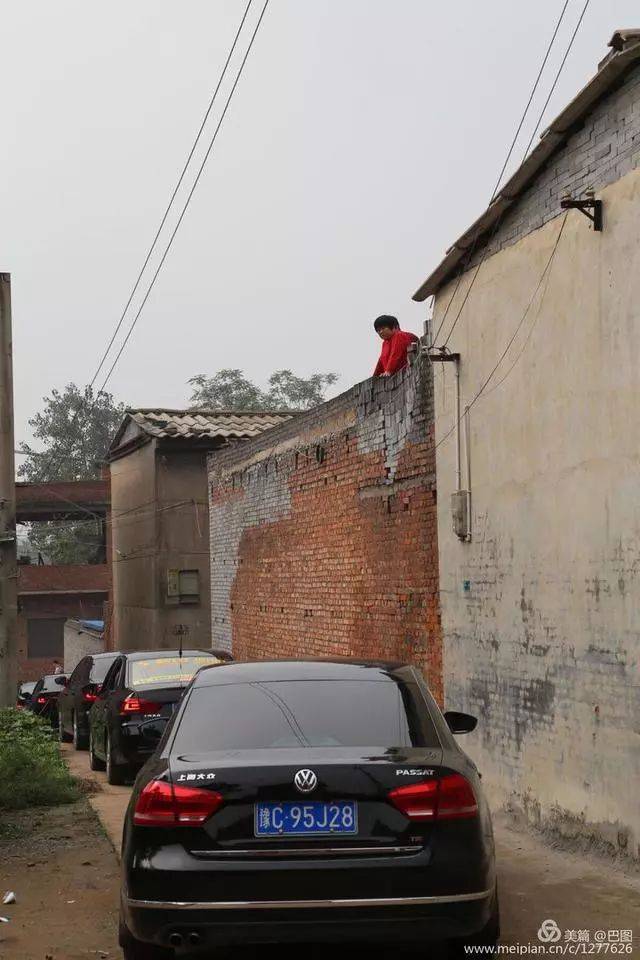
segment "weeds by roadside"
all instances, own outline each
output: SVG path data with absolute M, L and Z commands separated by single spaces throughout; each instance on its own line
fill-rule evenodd
M 63 762 L 49 725 L 31 712 L 6 708 L 0 710 L 0 809 L 20 809 L 33 806 L 62 804 L 77 800 L 79 795 L 75 782 Z

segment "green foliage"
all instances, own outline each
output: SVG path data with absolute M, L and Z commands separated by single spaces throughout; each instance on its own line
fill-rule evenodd
M 50 725 L 29 711 L 20 711 L 14 708 L 0 709 L 0 809 L 21 809 L 26 807 L 55 805 L 75 801 L 78 797 L 78 792 L 74 781 L 63 762 Z
M 28 455 L 18 469 L 18 476 L 28 481 L 78 480 L 100 478 L 100 464 L 104 459 L 111 440 L 124 415 L 125 405 L 115 403 L 112 395 L 105 392 L 94 393 L 89 386 L 81 390 L 75 383 L 69 383 L 62 392 L 53 389 L 51 396 L 43 398 L 44 409 L 28 421 L 34 436 L 43 443 L 44 451 L 37 452 L 27 443 L 21 443 L 20 450 Z
M 336 373 L 317 373 L 305 379 L 297 376 L 289 370 L 276 371 L 270 376 L 267 389 L 263 390 L 247 379 L 240 369 L 222 369 L 210 377 L 204 374 L 196 375 L 188 381 L 193 390 L 190 402 L 199 408 L 244 411 L 267 410 L 306 410 L 324 402 L 326 389 L 339 379 Z
M 34 435 L 42 443 L 43 449 L 40 453 L 24 442 L 19 448 L 27 455 L 17 470 L 19 478 L 32 482 L 60 480 L 78 480 L 99 478 L 103 461 L 114 434 L 124 415 L 125 406 L 115 402 L 111 394 L 104 392 L 94 393 L 90 386 L 82 389 L 72 382 L 62 392 L 53 389 L 50 397 L 43 398 L 44 409 L 28 421 Z M 103 538 L 98 526 L 86 520 L 57 522 L 53 521 L 31 524 L 28 541 L 52 563 L 79 563 L 104 562 L 101 550 Z

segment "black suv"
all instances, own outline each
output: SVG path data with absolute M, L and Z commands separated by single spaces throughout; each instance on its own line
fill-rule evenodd
M 95 701 L 110 667 L 119 654 L 117 651 L 86 656 L 77 664 L 59 697 L 58 706 L 59 739 L 63 742 L 72 741 L 76 750 L 88 749 L 89 735 L 88 712 Z

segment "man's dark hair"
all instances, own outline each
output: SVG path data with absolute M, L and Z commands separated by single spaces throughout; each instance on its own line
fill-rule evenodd
M 375 331 L 378 331 L 383 328 L 396 329 L 400 328 L 397 318 L 389 315 L 381 315 L 375 319 L 374 324 Z

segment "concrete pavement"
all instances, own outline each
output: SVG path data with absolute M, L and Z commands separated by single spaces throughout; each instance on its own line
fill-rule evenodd
M 582 937 L 581 944 L 585 944 L 584 952 L 605 953 L 614 945 L 620 950 L 621 931 L 634 930 L 633 952 L 625 952 L 625 956 L 640 955 L 640 876 L 626 874 L 605 859 L 576 854 L 551 847 L 529 832 L 516 830 L 504 815 L 497 815 L 495 824 L 502 920 L 502 944 L 540 944 L 537 934 L 544 920 L 554 920 L 561 932 L 560 944 Z M 119 856 L 123 820 L 131 787 L 107 785 L 105 774 L 90 771 L 87 752 L 76 752 L 70 744 L 63 744 L 62 752 L 73 774 L 98 783 L 99 791 L 89 796 L 89 801 L 99 817 Z M 595 939 L 604 932 L 605 941 Z M 584 930 L 590 936 L 586 942 Z

